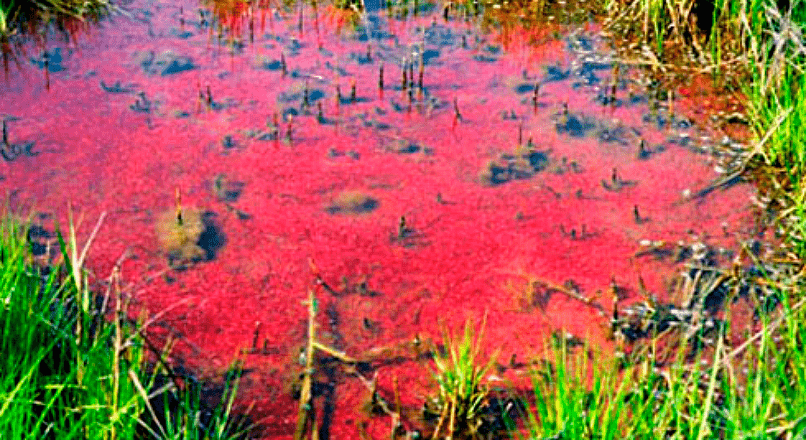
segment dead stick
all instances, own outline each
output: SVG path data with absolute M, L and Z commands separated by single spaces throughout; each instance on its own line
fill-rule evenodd
M 313 419 L 312 394 L 312 378 L 315 337 L 315 325 L 316 303 L 313 291 L 309 289 L 307 302 L 308 308 L 308 337 L 305 352 L 305 368 L 300 396 L 296 428 L 294 436 L 294 440 L 302 440 L 307 430 L 306 429 L 310 422 L 315 431 L 315 422 Z

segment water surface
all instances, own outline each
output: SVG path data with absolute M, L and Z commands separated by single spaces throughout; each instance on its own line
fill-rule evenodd
M 710 148 L 720 137 L 657 101 L 641 85 L 638 73 L 615 65 L 593 25 L 481 28 L 476 18 L 443 17 L 441 7 L 422 6 L 416 17 L 394 14 L 369 3 L 366 15 L 356 16 L 332 6 L 246 9 L 222 15 L 191 1 L 134 1 L 125 7 L 128 16 L 115 16 L 71 42 L 49 41 L 47 66 L 33 47 L 19 69 L 12 69 L 0 93 L 0 112 L 8 116 L 8 143 L 23 146 L 0 163 L 0 183 L 15 208 L 32 206 L 46 219 L 65 221 L 69 200 L 84 238 L 101 212 L 108 214 L 90 253 L 90 269 L 100 281 L 119 263 L 133 298 L 154 314 L 170 308 L 156 330 L 180 337 L 175 359 L 202 375 L 220 375 L 237 355 L 245 358 L 247 372 L 241 387 L 243 402 L 257 402 L 252 415 L 266 427 L 267 438 L 287 438 L 293 433 L 295 410 L 290 384 L 299 372 L 298 355 L 306 337 L 306 292 L 314 287 L 320 301 L 320 340 L 370 363 L 383 393 L 391 396 L 393 378 L 401 385 L 403 403 L 417 409 L 435 389 L 427 359 L 417 357 L 411 341 L 441 340 L 441 331 L 487 315 L 486 343 L 490 353 L 500 348 L 498 376 L 522 384 L 527 360 L 537 355 L 551 332 L 569 332 L 606 348 L 614 282 L 624 304 L 642 300 L 642 288 L 664 299 L 687 248 L 698 242 L 723 251 L 725 259 L 753 230 L 749 188 L 743 185 L 697 194 L 718 178 Z M 359 424 L 375 439 L 388 435 L 388 419 L 371 417 L 360 409 L 368 396 L 362 383 L 337 369 L 330 373 L 330 438 L 356 437 Z M 187 224 L 196 224 L 201 235 L 184 249 L 170 234 L 179 190 Z M 700 103 L 683 101 L 676 108 L 696 108 Z M 314 283 L 318 273 L 331 290 Z

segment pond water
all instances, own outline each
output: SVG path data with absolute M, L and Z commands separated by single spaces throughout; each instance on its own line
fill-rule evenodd
M 527 377 L 526 361 L 538 356 L 551 333 L 567 332 L 606 349 L 614 283 L 622 304 L 643 300 L 643 290 L 665 299 L 685 250 L 703 242 L 728 261 L 740 241 L 753 235 L 752 189 L 742 183 L 704 192 L 717 178 L 718 157 L 712 151 L 722 138 L 688 117 L 706 105 L 696 86 L 680 88 L 673 107 L 642 86 L 639 74 L 611 59 L 593 24 L 495 27 L 453 10 L 446 21 L 442 6 L 419 5 L 416 16 L 367 4 L 368 14 L 356 15 L 333 6 L 285 6 L 222 11 L 190 1 L 133 1 L 119 14 L 67 42 L 53 39 L 42 49 L 31 47 L 0 88 L 0 111 L 8 122 L 0 180 L 12 209 L 34 209 L 43 221 L 66 222 L 69 201 L 85 239 L 102 211 L 108 213 L 89 254 L 89 269 L 101 280 L 118 264 L 134 300 L 153 314 L 165 312 L 154 331 L 180 337 L 174 358 L 201 376 L 220 376 L 237 356 L 246 362 L 240 397 L 268 438 L 288 438 L 293 434 L 296 412 L 292 390 L 307 329 L 306 292 L 316 288 L 320 341 L 367 362 L 382 393 L 391 398 L 396 380 L 403 404 L 415 411 L 436 390 L 429 359 L 418 355 L 414 341 L 441 341 L 441 329 L 458 329 L 468 318 L 478 324 L 486 314 L 485 353 L 499 351 L 496 375 L 518 385 Z M 390 421 L 362 410 L 368 396 L 364 383 L 337 368 L 329 372 L 326 436 L 355 439 L 361 431 L 373 438 L 387 438 Z M 177 202 L 181 203 L 182 227 L 176 226 Z

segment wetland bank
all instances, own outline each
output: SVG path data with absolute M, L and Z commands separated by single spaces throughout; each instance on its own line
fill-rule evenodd
M 153 340 L 175 339 L 170 361 L 199 377 L 221 377 L 237 358 L 243 365 L 237 402 L 257 424 L 260 437 L 386 438 L 437 434 L 505 436 L 505 414 L 519 419 L 533 438 L 573 431 L 577 425 L 566 420 L 549 433 L 552 417 L 530 398 L 542 427 L 522 416 L 515 390 L 544 389 L 534 375 L 573 369 L 563 357 L 543 372 L 545 353 L 578 345 L 607 359 L 622 354 L 621 374 L 657 355 L 640 342 L 663 332 L 666 362 L 679 350 L 689 356 L 723 356 L 725 343 L 742 346 L 744 325 L 766 321 L 764 311 L 786 301 L 772 292 L 781 284 L 754 285 L 777 269 L 760 262 L 778 236 L 756 206 L 756 189 L 732 173 L 745 168 L 749 138 L 734 139 L 707 114 L 736 104 L 707 90 L 708 77 L 665 83 L 600 36 L 601 26 L 585 14 L 562 14 L 563 6 L 405 3 L 365 4 L 196 3 L 135 0 L 70 42 L 52 39 L 31 43 L 4 85 L 1 112 L 5 114 L 3 153 L 14 154 L 0 173 L 12 210 L 34 209 L 44 228 L 67 223 L 67 201 L 88 220 L 107 215 L 90 248 L 86 266 L 99 282 L 115 270 L 123 274 L 128 300 L 159 318 L 149 329 Z M 449 392 L 450 354 L 479 362 L 469 399 L 476 402 L 473 418 Z M 454 336 L 468 321 L 484 338 Z M 709 394 L 692 391 L 690 399 L 714 399 L 713 385 Z M 697 436 L 718 429 L 703 419 L 700 429 Z M 732 329 L 726 321 L 743 314 L 747 317 Z M 528 22 L 538 15 L 549 21 L 537 27 Z M 635 432 L 651 436 L 651 423 Z M 92 231 L 78 223 L 79 237 Z M 629 411 L 649 417 L 630 402 Z

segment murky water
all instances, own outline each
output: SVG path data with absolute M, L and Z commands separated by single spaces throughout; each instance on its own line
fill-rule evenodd
M 415 409 L 435 390 L 426 359 L 417 357 L 412 340 L 441 340 L 441 330 L 487 314 L 486 345 L 490 353 L 500 348 L 500 376 L 519 384 L 526 373 L 523 362 L 536 355 L 550 333 L 563 330 L 608 348 L 607 332 L 613 282 L 626 303 L 639 299 L 642 287 L 664 298 L 684 247 L 701 241 L 729 256 L 738 241 L 751 234 L 750 188 L 740 185 L 698 194 L 718 177 L 712 155 L 703 154 L 715 137 L 676 111 L 699 106 L 699 102 L 658 103 L 623 65 L 617 72 L 591 26 L 480 31 L 475 19 L 443 18 L 442 8 L 425 6 L 408 18 L 368 4 L 369 14 L 357 17 L 331 6 L 249 9 L 225 20 L 231 32 L 219 33 L 215 14 L 191 1 L 135 1 L 126 7 L 129 16 L 107 20 L 72 43 L 48 42 L 46 57 L 26 55 L 21 69 L 12 69 L 0 92 L 0 111 L 7 116 L 8 138 L 0 175 L 12 207 L 32 206 L 45 217 L 66 221 L 67 201 L 81 218 L 80 231 L 85 238 L 102 211 L 108 214 L 89 255 L 95 275 L 103 279 L 119 261 L 135 299 L 153 314 L 170 308 L 159 327 L 182 338 L 175 358 L 203 375 L 218 375 L 240 354 L 248 369 L 240 390 L 244 402 L 256 401 L 252 416 L 266 427 L 266 437 L 286 438 L 293 433 L 295 409 L 291 390 L 307 328 L 304 301 L 318 271 L 331 290 L 319 286 L 321 341 L 369 362 L 382 392 L 391 397 L 393 379 L 399 383 L 403 403 Z M 357 379 L 338 370 L 331 373 L 329 438 L 354 438 L 361 424 L 373 439 L 388 436 L 388 420 L 364 413 L 367 390 Z M 183 212 L 183 228 L 174 225 L 178 192 Z

